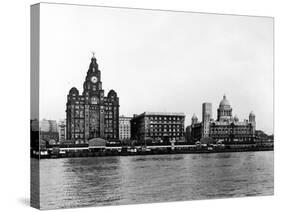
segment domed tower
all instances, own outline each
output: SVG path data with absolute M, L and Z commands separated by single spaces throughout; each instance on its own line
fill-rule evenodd
M 78 97 L 79 96 L 79 92 L 77 88 L 76 87 L 72 87 L 69 92 L 68 98 L 69 96 L 69 98 L 74 97 Z
M 66 117 L 67 121 L 66 126 L 66 132 L 67 130 L 66 137 L 67 139 L 71 139 L 73 136 L 75 132 L 75 130 L 73 126 L 74 125 L 75 115 L 75 110 L 76 102 L 79 101 L 80 98 L 78 89 L 76 87 L 72 87 L 69 91 L 69 92 L 67 96 L 66 111 Z
M 191 120 L 192 121 L 192 125 L 195 124 L 199 123 L 198 122 L 198 119 L 196 115 L 194 113 Z
M 253 133 L 254 135 L 256 128 L 256 124 L 255 115 L 252 110 L 249 115 L 249 121 L 252 125 L 253 127 Z
M 83 90 L 82 94 L 79 94 L 79 91 L 74 87 L 70 89 L 67 100 L 67 108 L 66 110 L 67 116 L 66 120 L 67 124 L 67 139 L 75 141 L 80 140 L 88 141 L 93 138 L 102 138 L 116 141 L 119 137 L 119 98 L 114 90 L 111 90 L 108 94 L 108 96 L 104 96 L 104 91 L 102 87 L 101 74 L 97 60 L 94 54 L 93 54 L 85 79 L 83 86 Z
M 249 122 L 255 122 L 255 115 L 252 110 L 249 115 Z
M 93 55 L 91 59 L 91 62 L 89 66 L 85 80 L 83 86 L 83 95 L 88 97 L 89 98 L 94 95 L 99 97 L 99 98 L 103 97 L 104 93 L 103 89 L 102 88 L 101 76 L 101 72 L 98 65 L 97 60 L 94 54 Z
M 218 116 L 217 117 L 217 121 L 229 121 L 232 117 L 232 109 L 229 102 L 224 94 L 222 101 L 221 99 L 221 101 L 219 105 L 219 107 L 217 111 Z

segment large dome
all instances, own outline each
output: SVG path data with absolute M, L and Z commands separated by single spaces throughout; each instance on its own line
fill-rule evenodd
M 225 95 L 224 95 L 222 100 L 220 101 L 220 105 L 218 106 L 222 107 L 226 106 L 230 106 L 230 104 L 228 100 L 227 100 Z
M 74 94 L 79 95 L 79 92 L 77 88 L 76 87 L 72 87 L 69 92 L 70 94 Z

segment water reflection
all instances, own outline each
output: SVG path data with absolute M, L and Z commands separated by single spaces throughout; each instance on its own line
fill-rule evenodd
M 41 174 L 41 199 L 43 208 L 73 207 L 77 206 L 125 204 L 152 202 L 174 201 L 196 199 L 230 197 L 236 196 L 267 195 L 273 194 L 273 152 L 245 152 L 243 153 L 235 153 L 168 155 L 154 155 L 122 157 L 104 157 L 82 158 L 75 158 L 48 160 L 41 160 L 40 164 Z

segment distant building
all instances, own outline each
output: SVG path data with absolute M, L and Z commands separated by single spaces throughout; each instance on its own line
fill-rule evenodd
M 210 122 L 212 119 L 212 104 L 210 103 L 203 103 L 202 108 L 202 136 L 203 138 L 208 137 L 208 136 L 210 132 L 209 133 L 210 126 Z
M 192 142 L 191 137 L 192 139 L 191 134 L 191 126 L 188 126 L 187 125 L 185 134 L 186 142 L 191 143 Z
M 57 143 L 59 142 L 59 138 L 58 127 L 57 122 L 54 120 L 48 120 L 44 119 L 39 122 L 40 134 L 40 141 L 43 140 L 49 143 L 51 141 Z
M 64 142 L 66 139 L 66 120 L 63 120 L 59 122 L 58 126 L 59 138 L 59 142 Z
M 67 99 L 66 110 L 66 136 L 67 140 L 74 140 L 78 142 L 87 141 L 93 138 L 102 138 L 108 140 L 119 140 L 119 99 L 116 92 L 111 89 L 105 97 L 103 88 L 102 90 L 101 72 L 98 66 L 96 58 L 93 55 L 83 86 L 83 93 L 80 95 L 78 89 L 74 87 L 70 89 Z
M 131 137 L 131 127 L 130 122 L 132 118 L 133 117 L 129 117 L 121 116 L 119 118 L 119 139 L 122 140 L 130 139 Z
M 57 144 L 59 143 L 59 133 L 57 132 L 46 132 L 42 131 L 44 132 L 40 132 L 40 143 L 41 141 L 41 140 L 48 141 L 46 142 L 51 143 L 51 141 L 54 145 L 54 143 Z
M 30 146 L 32 150 L 40 151 L 39 150 L 40 141 L 39 138 L 39 132 L 40 126 L 39 128 L 40 123 L 37 119 L 33 119 L 31 120 L 30 121 Z
M 196 115 L 194 113 L 191 120 L 192 125 L 193 124 L 197 124 L 198 123 L 198 119 Z
M 197 116 L 194 113 L 191 120 L 190 133 L 191 140 L 190 138 L 190 140 L 194 142 L 197 141 L 199 141 L 202 137 L 202 123 L 199 123 L 198 120 Z
M 253 142 L 255 137 L 256 123 L 255 116 L 252 111 L 249 115 L 249 120 L 239 121 L 237 116 L 232 117 L 232 109 L 230 104 L 225 95 L 224 95 L 219 105 L 217 112 L 217 120 L 212 120 L 212 107 L 211 103 L 203 103 L 202 108 L 202 122 L 198 124 L 198 120 L 195 114 L 192 118 L 191 131 L 191 140 L 195 142 L 208 137 L 212 138 L 218 141 L 218 140 L 226 142 Z
M 31 131 L 38 132 L 39 132 L 40 125 L 39 127 L 40 123 L 37 119 L 32 119 L 34 120 L 30 120 L 30 123 Z
M 184 125 L 185 115 L 182 113 L 169 113 L 145 112 L 139 115 L 134 115 L 131 121 L 131 129 L 132 139 L 140 141 L 147 141 L 168 143 L 172 140 L 179 141 L 179 140 L 184 141 Z
M 255 133 L 256 138 L 261 141 L 264 141 L 273 142 L 274 138 L 274 136 L 272 135 L 268 135 L 264 132 L 261 130 L 256 130 Z
M 58 128 L 57 123 L 55 120 L 48 120 L 44 119 L 40 121 L 40 125 L 39 125 L 41 133 L 42 132 L 58 132 Z

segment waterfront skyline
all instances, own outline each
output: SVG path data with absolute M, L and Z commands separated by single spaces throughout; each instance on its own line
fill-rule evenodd
M 250 111 L 248 114 L 248 116 L 243 117 L 239 117 L 236 113 L 233 114 L 236 114 L 232 116 L 234 119 L 237 118 L 241 120 L 242 121 L 249 121 L 249 115 L 254 111 Z M 212 120 L 217 121 L 218 112 L 217 114 L 217 112 L 213 113 L 215 114 L 211 113 Z M 186 120 L 185 118 L 185 127 L 190 126 L 192 123 L 192 118 L 190 120 Z M 272 135 L 275 133 L 273 132 L 268 132 L 263 129 L 258 129 L 256 130 L 261 130 L 270 135 Z M 198 117 L 202 117 L 200 116 L 203 115 L 203 111 L 201 111 L 202 114 L 197 114 L 193 113 L 192 117 L 194 116 L 194 115 L 198 118 Z M 209 104 L 212 106 L 212 103 L 208 102 L 209 103 L 203 102 L 202 105 Z M 135 115 L 139 115 L 137 114 L 131 114 L 128 116 L 133 117 Z M 198 119 L 198 123 L 199 122 L 203 122 L 203 119 Z M 145 111 L 148 112 L 152 113 L 156 113 L 158 112 Z M 122 114 L 120 114 L 120 117 L 124 117 L 124 115 Z M 55 120 L 59 122 L 60 121 L 64 119 L 58 119 L 60 120 Z M 182 113 L 186 116 L 191 116 L 189 115 L 191 114 L 187 115 L 184 113 Z M 216 112 L 218 107 L 216 108 L 215 109 Z M 222 97 L 225 98 L 225 95 Z M 45 119 L 44 117 L 43 120 Z
M 233 115 L 232 114 L 232 118 L 236 119 L 240 119 L 240 121 L 244 121 L 248 122 L 249 120 L 249 115 L 255 112 L 251 111 L 250 112 L 247 117 L 238 117 L 238 115 L 237 114 Z M 203 124 L 203 115 L 204 111 L 203 109 L 202 114 L 197 114 L 193 113 L 192 117 L 196 116 L 198 120 L 198 122 L 202 122 Z M 218 112 L 217 114 L 217 112 L 214 114 L 211 112 L 210 116 L 212 121 L 217 121 Z M 190 126 L 192 123 L 192 118 L 189 120 L 185 120 L 185 127 Z M 202 105 L 207 105 L 205 104 L 211 105 L 212 108 L 212 103 L 208 102 L 203 102 Z M 261 130 L 269 134 L 273 135 L 274 133 L 275 132 L 269 133 L 267 132 L 262 129 L 258 129 L 256 130 Z M 137 114 L 131 114 L 128 116 L 133 117 L 135 115 L 139 115 Z M 157 112 L 146 111 L 144 112 L 155 113 L 159 113 Z M 124 115 L 122 114 L 120 114 L 120 117 L 124 117 Z M 198 119 L 198 117 L 201 117 L 200 115 L 202 115 L 202 119 Z M 64 119 L 58 119 L 60 120 L 55 120 L 58 122 Z M 227 97 L 224 94 L 223 98 Z M 183 114 L 186 116 L 186 115 L 184 112 Z M 45 119 L 44 117 L 43 120 Z M 218 108 L 214 108 L 216 109 Z M 218 110 L 214 110 L 216 111 Z M 211 110 L 212 112 L 212 109 Z
M 31 119 L 30 123 L 31 193 L 31 206 L 39 209 L 50 209 L 72 207 L 149 203 L 266 195 L 274 195 L 274 183 L 273 88 L 273 18 L 199 13 L 182 12 L 43 3 L 31 6 L 31 21 L 32 47 L 38 43 L 38 53 L 36 48 L 31 48 L 32 65 L 31 70 Z
M 103 87 L 107 92 L 113 87 L 120 98 L 120 115 L 131 116 L 145 111 L 158 112 L 182 112 L 186 115 L 185 126 L 189 126 L 191 118 L 194 112 L 201 121 L 201 103 L 206 102 L 211 102 L 215 110 L 221 98 L 225 93 L 234 109 L 232 115 L 237 115 L 241 120 L 248 119 L 249 112 L 254 111 L 257 121 L 257 128 L 262 130 L 269 134 L 273 133 L 273 19 L 268 18 L 192 13 L 134 10 L 128 9 L 115 10 L 111 8 L 79 7 L 44 4 L 41 11 L 41 35 L 40 87 L 40 118 L 59 120 L 66 117 L 65 111 L 66 97 L 70 87 L 76 87 L 81 91 L 91 56 L 91 52 L 95 51 L 104 83 Z M 56 52 L 52 47 L 56 45 Z M 216 111 L 212 115 L 216 117 Z M 51 12 L 52 16 L 47 15 Z

